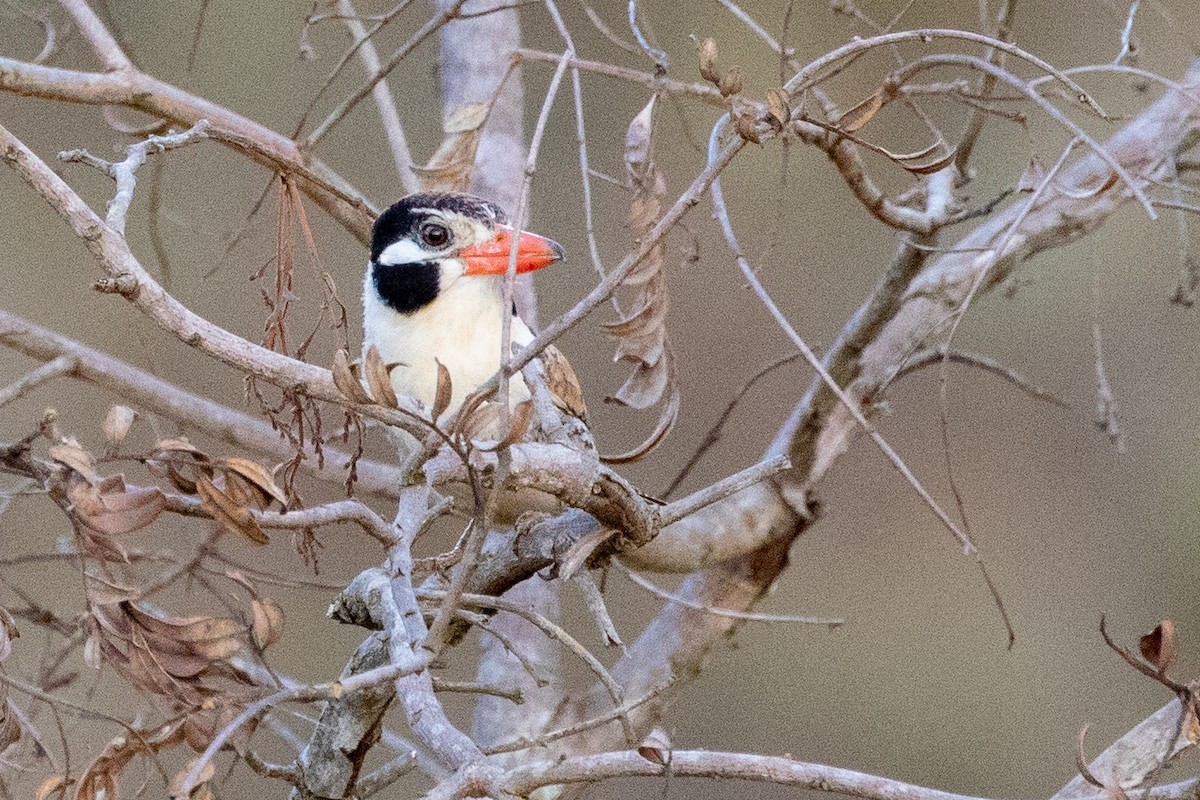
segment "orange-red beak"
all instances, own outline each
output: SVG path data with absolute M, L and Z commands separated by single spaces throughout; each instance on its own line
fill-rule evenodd
M 506 225 L 496 225 L 496 236 L 490 241 L 461 250 L 458 255 L 467 265 L 465 275 L 503 275 L 507 272 L 514 230 Z M 546 267 L 564 257 L 564 251 L 559 244 L 547 238 L 528 232 L 521 232 L 517 240 L 516 257 L 516 273 L 525 273 Z

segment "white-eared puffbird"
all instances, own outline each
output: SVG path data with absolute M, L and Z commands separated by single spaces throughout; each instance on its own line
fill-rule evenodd
M 374 344 L 384 363 L 392 364 L 391 381 L 397 394 L 414 397 L 429 407 L 435 400 L 438 382 L 437 361 L 447 367 L 453 392 L 447 411 L 453 414 L 471 392 L 500 369 L 504 309 L 502 290 L 513 238 L 516 234 L 516 271 L 521 274 L 546 267 L 563 258 L 563 250 L 556 242 L 530 232 L 517 233 L 507 225 L 503 210 L 494 203 L 463 193 L 419 193 L 402 198 L 380 215 L 373 228 L 370 259 L 364 282 L 364 350 Z M 555 384 L 565 379 L 578 399 L 578 411 L 556 396 L 557 405 L 582 417 L 582 401 L 574 375 L 559 352 L 545 353 L 547 380 L 554 394 Z M 511 327 L 511 344 L 524 347 L 534 337 L 529 328 L 514 312 Z M 514 404 L 531 396 L 519 374 L 510 381 L 510 401 Z M 548 374 L 567 370 L 569 378 Z

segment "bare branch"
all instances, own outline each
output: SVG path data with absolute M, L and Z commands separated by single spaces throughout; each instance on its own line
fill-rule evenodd
M 40 385 L 55 378 L 72 374 L 76 369 L 78 362 L 76 358 L 72 356 L 61 355 L 33 370 L 7 386 L 0 389 L 0 408 L 19 399 Z
M 95 105 L 119 105 L 159 117 L 176 124 L 190 126 L 202 119 L 209 119 L 211 137 L 244 153 L 257 162 L 296 177 L 302 190 L 335 219 L 363 242 L 368 241 L 376 209 L 345 180 L 317 159 L 303 153 L 293 141 L 224 107 L 151 77 L 132 68 L 117 72 L 93 73 L 54 68 L 0 57 L 0 89 L 20 95 Z
M 721 752 L 675 750 L 670 753 L 669 764 L 665 765 L 648 760 L 635 751 L 613 752 L 570 757 L 557 764 L 539 764 L 515 770 L 506 777 L 505 788 L 517 795 L 525 796 L 541 786 L 576 783 L 594 783 L 619 777 L 667 775 L 742 779 L 844 794 L 870 800 L 982 800 L 965 796 L 905 783 L 847 769 L 801 762 L 789 758 Z
M 342 404 L 350 402 L 336 387 L 328 371 L 288 357 L 251 343 L 202 318 L 170 296 L 145 270 L 133 255 L 123 237 L 103 223 L 69 186 L 7 129 L 0 127 L 0 143 L 5 161 L 57 211 L 98 260 L 109 281 L 104 288 L 120 293 L 147 316 L 182 340 L 238 369 L 262 378 L 282 388 L 305 393 L 315 398 Z M 419 415 L 373 406 L 358 405 L 359 412 L 417 434 L 422 436 L 428 425 Z
M 0 344 L 29 356 L 47 361 L 63 357 L 72 359 L 75 365 L 69 376 L 108 390 L 133 404 L 224 442 L 270 455 L 283 462 L 296 456 L 294 448 L 267 423 L 229 407 L 189 392 L 124 362 L 22 319 L 0 309 Z M 358 487 L 365 491 L 394 497 L 402 478 L 399 468 L 361 458 L 357 463 Z M 318 478 L 335 483 L 345 483 L 345 468 L 351 456 L 327 446 L 321 448 L 327 463 L 321 465 L 313 448 L 316 443 L 310 441 L 301 467 Z
M 116 71 L 132 69 L 133 65 L 109 31 L 85 0 L 60 0 L 61 4 L 79 27 L 107 71 Z
M 65 162 L 82 162 L 94 167 L 113 178 L 117 185 L 117 193 L 109 202 L 105 221 L 107 225 L 121 235 L 125 235 L 126 216 L 133 199 L 136 173 L 144 163 L 152 150 L 159 153 L 191 143 L 205 137 L 208 121 L 203 119 L 184 132 L 151 136 L 126 148 L 126 160 L 119 162 L 111 163 L 93 156 L 83 150 L 64 151 L 59 153 L 59 159 Z

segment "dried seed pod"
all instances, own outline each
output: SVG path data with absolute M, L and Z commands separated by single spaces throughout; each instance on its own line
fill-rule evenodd
M 750 142 L 757 144 L 761 144 L 761 138 L 758 133 L 755 121 L 751 115 L 742 115 L 737 118 L 735 125 L 738 134 L 744 139 Z
M 742 92 L 743 84 L 740 67 L 738 65 L 734 65 L 719 79 L 718 88 L 723 97 L 728 97 Z
M 769 114 L 777 131 L 781 131 L 783 127 L 790 121 L 791 117 L 790 97 L 784 89 L 778 87 L 767 90 L 767 106 Z

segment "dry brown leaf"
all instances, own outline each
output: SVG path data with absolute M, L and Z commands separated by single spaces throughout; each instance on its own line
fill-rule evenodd
M 637 751 L 643 758 L 650 762 L 665 766 L 669 764 L 672 747 L 671 741 L 665 731 L 659 727 L 654 727 L 638 746 Z
M 747 141 L 756 144 L 761 144 L 762 139 L 758 131 L 756 119 L 749 115 L 741 115 L 736 118 L 735 125 L 735 129 L 740 136 Z
M 916 175 L 929 175 L 940 171 L 944 169 L 954 162 L 957 154 L 957 150 L 952 150 L 943 156 L 933 161 L 922 164 L 912 165 L 901 163 L 902 167 L 909 172 Z
M 238 474 L 230 472 L 222 476 L 221 488 L 235 504 L 250 509 L 265 510 L 269 505 L 270 498 L 256 486 Z
M 775 87 L 767 90 L 767 106 L 769 115 L 777 131 L 781 131 L 791 118 L 790 96 L 784 88 Z
M 190 443 L 185 437 L 163 439 L 156 443 L 146 464 L 151 473 L 168 478 L 176 489 L 187 494 L 196 494 L 195 476 L 202 475 L 211 478 L 213 474 L 209 456 Z M 186 472 L 192 473 L 192 477 L 187 476 Z
M 478 103 L 461 106 L 443 120 L 443 141 L 428 163 L 422 166 L 413 165 L 412 169 L 420 179 L 422 191 L 464 191 L 468 189 L 479 143 L 489 112 L 489 105 Z
M 702 42 L 699 53 L 699 72 L 702 78 L 714 84 L 719 85 L 721 77 L 717 69 L 718 49 L 714 38 L 708 37 Z
M 1183 736 L 1194 745 L 1200 742 L 1200 717 L 1197 716 L 1196 709 L 1196 704 L 1194 700 L 1185 706 L 1184 717 L 1180 727 Z M 1196 698 L 1199 688 L 1194 681 L 1188 685 L 1192 698 Z
M 83 658 L 86 665 L 98 671 L 103 666 L 103 652 L 100 627 L 94 618 L 88 617 L 88 623 L 89 633 L 84 645 Z
M 587 408 L 583 391 L 577 376 L 564 354 L 555 345 L 548 345 L 543 351 L 541 355 L 546 383 L 554 403 L 560 410 L 585 422 L 587 421 Z
M 67 790 L 70 785 L 62 775 L 55 775 L 47 778 L 40 784 L 35 795 L 35 800 L 65 800 Z
M 370 404 L 374 402 L 351 370 L 347 352 L 343 349 L 338 349 L 335 354 L 331 371 L 335 386 L 342 395 L 353 402 L 359 404 Z
M 528 429 L 533 416 L 534 404 L 532 399 L 527 399 L 518 403 L 513 409 L 508 432 L 501 446 L 510 446 L 520 441 Z
M 436 422 L 449 406 L 452 396 L 452 380 L 447 367 L 435 358 L 437 369 L 437 380 L 436 391 L 431 412 L 431 419 Z
M 583 568 L 596 549 L 609 540 L 616 533 L 611 529 L 603 526 L 599 526 L 581 537 L 573 544 L 564 555 L 557 560 L 558 576 L 564 580 L 568 580 Z
M 136 756 L 151 756 L 184 742 L 180 722 L 172 722 L 155 728 L 141 729 L 135 728 L 112 739 L 97 758 L 85 768 L 79 779 L 75 795 L 75 800 L 97 800 L 102 797 L 106 800 L 116 800 L 120 797 L 118 789 L 120 774 Z
M 216 466 L 225 471 L 234 473 L 252 484 L 266 496 L 286 507 L 288 500 L 286 495 L 280 487 L 275 483 L 272 471 L 268 470 L 265 466 L 252 460 L 238 457 L 228 457 L 217 462 Z
M 499 423 L 499 407 L 496 403 L 485 401 L 476 404 L 468 410 L 464 404 L 465 414 L 460 411 L 456 422 L 455 429 L 456 434 L 467 441 L 477 441 L 490 440 L 495 438 Z
M 209 784 L 215 775 L 215 766 L 212 759 L 207 759 L 201 769 L 192 789 L 186 796 L 192 800 L 205 800 L 212 796 Z M 201 757 L 197 756 L 186 763 L 182 769 L 172 777 L 170 784 L 170 796 L 177 800 L 183 797 L 183 790 L 184 782 Z
M 1165 619 L 1150 632 L 1139 638 L 1139 648 L 1142 655 L 1160 674 L 1165 674 L 1175 662 L 1178 654 L 1178 644 L 1175 627 L 1170 619 Z
M 98 483 L 100 478 L 95 469 L 95 460 L 91 453 L 85 449 L 73 438 L 67 438 L 60 443 L 51 446 L 47 451 L 50 458 L 62 464 L 82 476 L 90 483 Z
M 858 130 L 871 120 L 882 107 L 883 103 L 883 94 L 881 90 L 876 90 L 875 92 L 842 115 L 836 122 L 837 126 L 844 131 L 852 133 Z
M 1077 739 L 1076 765 L 1078 773 L 1085 782 L 1089 784 L 1102 789 L 1106 788 L 1105 785 L 1092 774 L 1088 766 L 1088 761 L 1085 751 L 1085 738 L 1089 726 L 1084 724 L 1079 733 Z
M 717 85 L 718 89 L 722 96 L 727 98 L 741 92 L 743 87 L 743 83 L 740 66 L 736 65 L 732 65 L 720 79 Z
M 619 318 L 617 322 L 605 325 L 606 331 L 617 339 L 615 359 L 631 363 L 634 369 L 622 386 L 606 400 L 637 409 L 644 409 L 661 402 L 670 390 L 672 398 L 676 395 L 673 361 L 666 326 L 668 299 L 664 267 L 664 245 L 660 241 L 622 285 L 632 295 L 628 312 L 614 299 Z M 629 216 L 629 225 L 635 238 L 648 235 L 658 219 L 665 190 L 663 179 L 652 159 L 652 122 L 654 99 L 632 119 L 627 131 L 625 155 L 626 172 L 634 191 Z M 643 454 L 660 441 L 673 424 L 677 409 L 667 402 L 663 407 L 652 444 L 635 449 Z
M 251 600 L 252 621 L 251 628 L 252 641 L 259 650 L 263 650 L 278 640 L 281 636 L 284 617 L 282 608 L 277 602 L 270 598 Z
M 615 455 L 607 455 L 602 458 L 604 462 L 610 464 L 621 464 L 634 462 L 642 458 L 658 446 L 665 437 L 669 434 L 677 420 L 682 398 L 678 389 L 674 387 L 671 397 L 661 413 L 655 429 L 642 444 L 627 452 Z
M 206 510 L 225 530 L 245 537 L 255 544 L 263 545 L 269 542 L 269 538 L 258 525 L 250 511 L 212 483 L 208 478 L 201 476 L 197 482 L 197 492 Z
M 141 610 L 137 606 L 129 604 L 126 612 L 133 623 L 144 629 L 152 636 L 161 636 L 168 640 L 207 647 L 214 642 L 221 642 L 218 650 L 227 655 L 209 656 L 211 658 L 223 658 L 235 651 L 243 627 L 233 619 L 207 616 L 177 617 L 162 618 Z
M 218 698 L 237 698 L 236 688 L 249 682 L 247 677 L 229 663 L 229 659 L 243 649 L 245 628 L 236 620 L 206 616 L 182 617 L 160 617 L 145 612 L 132 603 L 124 602 L 111 605 L 91 605 L 85 621 L 89 631 L 89 645 L 131 685 L 175 700 L 189 707 L 198 708 Z
M 533 416 L 534 404 L 530 398 L 520 402 L 513 408 L 509 423 L 509 428 L 507 434 L 493 446 L 484 446 L 476 443 L 477 448 L 485 452 L 492 452 L 519 442 L 527 430 Z
M 68 481 L 67 491 L 75 518 L 91 532 L 105 537 L 121 535 L 142 529 L 156 520 L 166 507 L 166 496 L 157 487 L 127 487 L 119 475 L 108 478 L 96 485 L 91 485 L 82 481 Z
M 133 423 L 139 415 L 132 409 L 123 405 L 112 405 L 108 411 L 103 426 L 103 432 L 110 449 L 115 449 L 126 437 Z
M 390 373 L 383 361 L 376 346 L 372 344 L 365 350 L 363 362 L 363 369 L 371 395 L 377 403 L 388 408 L 398 408 L 398 400 L 391 382 Z

